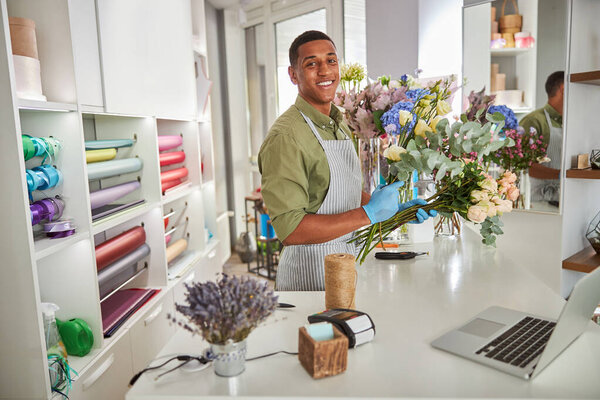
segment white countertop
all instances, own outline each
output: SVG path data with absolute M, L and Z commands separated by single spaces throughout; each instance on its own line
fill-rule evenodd
M 315 380 L 308 375 L 295 356 L 282 354 L 247 362 L 245 372 L 234 378 L 217 377 L 211 368 L 197 372 L 176 371 L 155 382 L 156 373 L 145 373 L 127 395 L 127 400 L 142 399 L 200 398 L 236 396 L 242 398 L 284 397 L 307 398 L 355 397 L 366 398 L 421 398 L 425 397 L 482 398 L 600 398 L 600 328 L 591 322 L 587 330 L 534 380 L 526 381 L 431 347 L 432 340 L 491 305 L 498 305 L 553 318 L 557 318 L 564 303 L 563 299 L 519 266 L 504 262 L 493 248 L 487 248 L 480 244 L 478 235 L 466 229 L 461 239 L 438 238 L 432 243 L 407 247 L 419 251 L 430 251 L 430 255 L 411 260 L 381 261 L 370 257 L 359 269 L 359 281 L 357 291 L 357 309 L 367 312 L 373 319 L 377 332 L 373 342 L 349 350 L 347 371 L 336 376 Z M 307 315 L 324 310 L 324 292 L 280 292 L 279 301 L 297 305 L 292 309 L 278 309 L 270 320 L 249 335 L 247 358 L 280 350 L 297 351 L 298 328 L 306 323 Z M 200 354 L 208 344 L 181 329 L 166 345 L 161 354 Z

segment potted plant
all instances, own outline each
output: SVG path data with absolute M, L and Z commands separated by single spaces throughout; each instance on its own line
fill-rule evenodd
M 172 321 L 194 334 L 200 334 L 211 346 L 207 356 L 213 360 L 213 366 L 216 374 L 222 376 L 236 376 L 245 370 L 246 339 L 250 333 L 254 329 L 274 311 L 277 305 L 277 297 L 267 283 L 248 277 L 238 277 L 221 274 L 215 282 L 211 281 L 186 284 L 185 304 L 176 304 L 176 310 L 185 316 L 185 320 L 179 321 L 173 317 Z

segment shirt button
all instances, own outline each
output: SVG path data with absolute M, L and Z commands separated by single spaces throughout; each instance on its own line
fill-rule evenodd
M 325 129 L 327 127 L 324 125 L 323 124 L 322 129 Z
M 329 124 L 332 125 L 333 123 L 333 121 L 330 121 Z

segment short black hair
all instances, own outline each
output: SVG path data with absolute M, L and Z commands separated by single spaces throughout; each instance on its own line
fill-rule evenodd
M 549 75 L 546 81 L 545 86 L 545 90 L 548 96 L 551 97 L 555 95 L 561 84 L 564 84 L 564 71 L 556 71 Z
M 326 34 L 320 31 L 313 30 L 309 30 L 304 32 L 294 39 L 289 49 L 289 60 L 292 67 L 296 64 L 298 57 L 298 50 L 300 46 L 308 42 L 319 40 L 327 40 L 331 42 L 335 49 L 335 44 L 331 38 Z

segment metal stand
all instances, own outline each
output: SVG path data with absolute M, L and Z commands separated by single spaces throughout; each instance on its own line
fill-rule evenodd
M 259 236 L 258 219 L 258 212 L 257 208 L 258 203 L 262 201 L 262 197 L 258 195 L 245 196 L 246 230 L 249 231 L 249 223 L 251 218 L 248 212 L 248 203 L 251 203 L 254 210 L 254 215 L 253 220 L 255 227 L 255 234 L 257 245 L 257 256 L 255 262 L 247 262 L 248 271 L 271 280 L 275 280 L 276 276 L 278 261 L 282 245 L 278 238 L 272 238 L 268 239 L 263 236 Z

